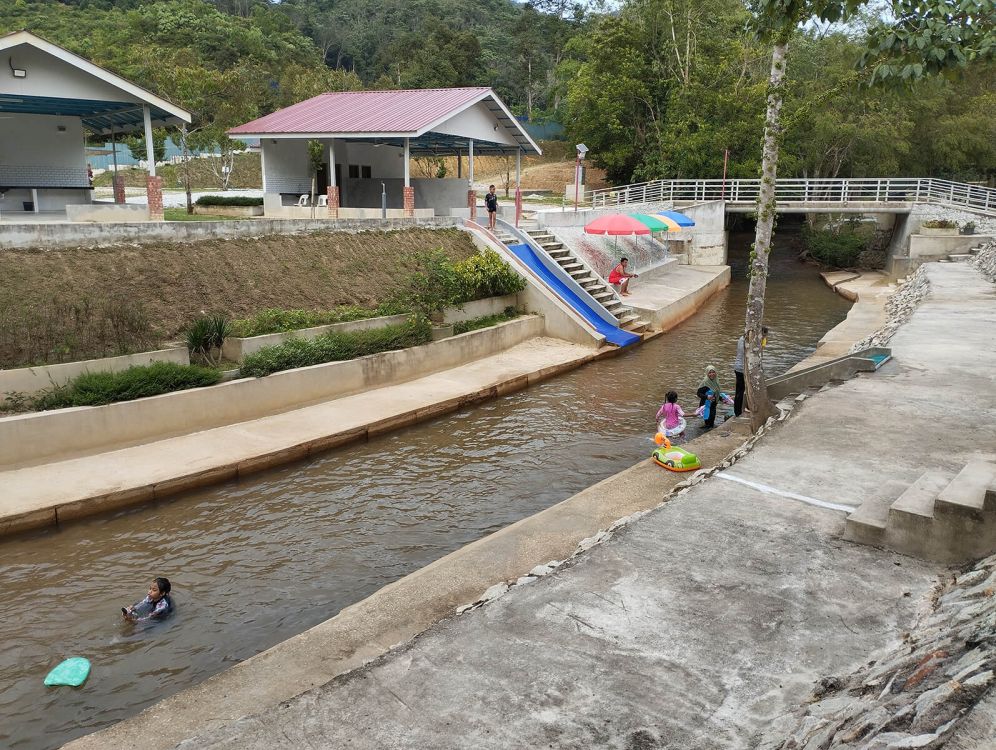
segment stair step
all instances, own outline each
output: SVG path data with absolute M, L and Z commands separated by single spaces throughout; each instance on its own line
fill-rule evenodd
M 980 460 L 976 460 L 968 463 L 938 495 L 934 508 L 936 513 L 959 515 L 981 520 L 982 513 L 996 511 L 996 464 Z
M 579 281 L 578 283 L 583 287 L 587 289 L 600 288 L 605 288 L 605 283 L 597 279 L 592 278 L 592 279 L 585 281 Z
M 907 490 L 910 485 L 894 480 L 888 480 L 881 485 L 878 492 L 866 498 L 857 509 L 848 516 L 845 522 L 844 538 L 849 541 L 872 545 L 879 545 L 883 543 L 889 516 L 890 507 L 897 497 Z
M 939 493 L 954 479 L 953 473 L 932 469 L 924 473 L 893 502 L 888 513 L 888 525 L 890 536 L 894 531 L 900 533 L 929 534 L 934 518 L 934 505 Z
M 617 299 L 613 300 L 603 304 L 603 308 L 605 309 L 614 315 L 617 315 L 621 310 L 616 311 L 616 308 L 620 308 L 623 307 L 622 302 Z
M 627 323 L 631 323 L 639 319 L 638 315 L 627 312 L 626 313 L 621 315 L 622 316 L 617 315 L 618 325 L 623 328 Z
M 621 326 L 623 329 L 633 333 L 641 333 L 647 329 L 649 325 L 647 322 L 641 319 L 637 319 Z
M 555 259 L 571 257 L 570 251 L 565 249 L 556 250 L 548 251 L 548 254 Z
M 541 247 L 549 252 L 552 251 L 561 249 L 565 246 L 560 242 L 545 242 L 541 243 Z
M 558 264 L 559 262 L 563 269 L 569 272 L 574 271 L 584 271 L 584 266 L 580 263 L 568 258 L 569 259 L 558 259 Z
M 955 262 L 961 262 L 971 260 L 974 256 L 970 253 L 962 253 L 958 254 L 949 254 L 948 259 Z
M 601 292 L 595 292 L 590 295 L 595 299 L 600 301 L 604 299 L 613 297 L 614 293 L 610 291 L 605 291 Z
M 587 275 L 582 278 L 575 277 L 575 279 L 580 285 L 584 286 L 590 283 L 598 283 L 600 280 L 595 277 L 590 275 Z

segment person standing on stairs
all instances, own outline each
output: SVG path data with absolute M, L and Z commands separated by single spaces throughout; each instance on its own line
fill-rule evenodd
M 497 187 L 493 184 L 489 186 L 489 191 L 485 196 L 485 202 L 488 215 L 489 224 L 488 225 L 489 230 L 494 231 L 496 226 L 496 217 L 498 205 L 498 199 L 495 191 Z

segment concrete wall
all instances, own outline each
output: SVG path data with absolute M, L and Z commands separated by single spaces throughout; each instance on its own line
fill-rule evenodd
M 75 222 L 106 222 L 123 223 L 146 222 L 150 221 L 150 215 L 147 205 L 128 204 L 114 204 L 95 203 L 79 205 L 65 205 L 67 220 Z
M 81 407 L 0 418 L 0 468 L 40 464 L 236 423 L 370 389 L 410 380 L 489 356 L 544 333 L 543 319 L 529 315 L 490 328 L 473 331 L 422 346 L 277 373 L 263 378 L 238 380 L 214 386 L 97 407 Z
M 519 294 L 512 294 L 503 296 L 486 298 L 465 303 L 459 308 L 447 308 L 443 314 L 443 322 L 448 325 L 477 318 L 501 313 L 508 307 L 519 307 Z
M 295 193 L 302 194 L 309 193 L 311 188 L 311 170 L 308 158 L 307 142 L 303 140 L 269 139 L 263 138 L 261 142 L 264 190 L 268 193 Z
M 34 201 L 29 187 L 38 187 L 38 205 L 34 207 L 43 211 L 63 210 L 69 204 L 89 203 L 92 194 L 88 191 L 48 189 L 47 185 L 84 188 L 88 185 L 82 123 L 79 117 L 18 114 L 11 113 L 0 117 L 0 188 L 13 188 L 6 192 L 0 204 L 0 212 L 21 211 L 25 202 Z
M 184 365 L 189 364 L 189 355 L 186 346 L 168 349 L 123 356 L 35 367 L 4 370 L 0 369 L 0 403 L 5 394 L 16 392 L 31 394 L 47 389 L 55 385 L 62 385 L 80 375 L 89 372 L 118 372 L 137 365 L 145 365 L 155 362 L 172 362 Z
M 421 218 L 416 213 L 416 218 L 390 220 L 332 220 L 325 218 L 289 220 L 264 218 L 241 221 L 151 222 L 143 224 L 113 223 L 102 224 L 66 223 L 18 223 L 0 222 L 0 253 L 4 247 L 18 248 L 29 247 L 43 249 L 84 245 L 97 247 L 129 242 L 191 242 L 205 239 L 251 237 L 321 231 L 334 232 L 388 231 L 413 227 L 436 228 L 459 226 L 459 220 L 451 217 Z
M 225 339 L 222 351 L 225 358 L 231 361 L 240 362 L 245 356 L 268 346 L 274 346 L 290 339 L 313 339 L 327 333 L 335 332 L 342 333 L 381 328 L 391 325 L 404 324 L 410 316 L 402 313 L 401 315 L 385 316 L 319 326 L 291 331 L 248 337 L 229 337 Z
M 727 233 L 725 229 L 725 204 L 721 201 L 713 201 L 681 208 L 681 212 L 693 219 L 697 223 L 689 235 L 690 241 L 686 247 L 688 265 L 725 265 L 727 261 Z
M 950 254 L 967 253 L 970 249 L 988 241 L 993 238 L 983 235 L 934 235 L 917 233 L 910 236 L 908 257 L 913 260 L 926 260 L 932 258 L 944 257 Z
M 338 223 L 359 220 L 380 221 L 382 213 L 381 208 L 339 208 L 338 219 L 328 219 L 329 213 L 326 206 L 302 207 L 295 205 L 282 205 L 280 195 L 266 194 L 264 198 L 264 212 L 267 219 L 286 220 L 334 221 Z M 432 208 L 416 208 L 413 217 L 408 217 L 402 208 L 387 208 L 387 220 L 395 220 L 402 224 L 406 221 L 410 223 L 412 219 L 431 220 L 437 215 Z

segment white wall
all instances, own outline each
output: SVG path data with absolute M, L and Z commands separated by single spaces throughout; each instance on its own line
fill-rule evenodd
M 0 116 L 0 188 L 17 186 L 40 187 L 51 185 L 66 187 L 88 187 L 82 123 L 79 117 L 18 114 Z M 78 190 L 41 190 L 39 194 L 39 210 L 62 210 L 66 205 L 90 203 L 90 193 Z M 0 212 L 22 210 L 22 203 L 33 200 L 29 189 L 13 189 L 7 191 L 0 203 Z
M 264 139 L 260 140 L 263 157 L 262 162 L 265 173 L 264 179 L 267 193 L 309 193 L 311 188 L 311 178 L 307 147 L 307 141 L 294 139 Z
M 474 106 L 433 128 L 434 131 L 512 146 L 516 146 L 517 142 L 510 131 L 501 125 L 483 102 L 479 102 Z
M 3 53 L 0 57 L 0 94 L 100 100 L 104 101 L 141 103 L 139 99 L 128 95 L 119 89 L 69 64 L 27 45 L 21 45 Z M 10 66 L 28 71 L 26 78 L 14 78 L 10 73 Z

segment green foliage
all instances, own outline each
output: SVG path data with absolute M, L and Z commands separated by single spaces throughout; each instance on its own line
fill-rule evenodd
M 925 228 L 946 229 L 954 229 L 958 227 L 957 223 L 953 221 L 944 219 L 935 219 L 931 220 L 925 221 L 920 225 Z
M 231 325 L 226 317 L 222 315 L 210 315 L 197 318 L 188 328 L 186 332 L 186 339 L 187 347 L 191 354 L 198 355 L 207 361 L 213 364 L 220 360 L 220 351 L 215 359 L 212 352 L 221 348 L 225 340 L 231 333 Z
M 290 310 L 270 308 L 259 311 L 249 318 L 234 321 L 232 325 L 232 336 L 249 337 L 284 332 L 325 325 L 371 318 L 386 315 L 400 314 L 393 312 L 382 312 L 383 308 L 370 309 L 345 304 L 332 310 Z
M 431 340 L 431 324 L 424 318 L 417 316 L 407 323 L 370 330 L 343 333 L 329 333 L 314 339 L 292 339 L 276 346 L 265 347 L 245 357 L 240 367 L 241 375 L 249 377 L 261 377 L 280 371 L 335 361 L 341 361 L 381 352 L 402 349 L 423 344 Z
M 525 289 L 526 281 L 518 274 L 493 250 L 485 250 L 484 252 L 471 256 L 455 264 L 459 292 L 457 301 L 462 303 L 490 297 L 515 294 Z
M 212 385 L 220 381 L 221 373 L 216 370 L 192 365 L 188 366 L 167 362 L 158 362 L 145 366 L 135 366 L 121 372 L 99 372 L 85 373 L 66 384 L 44 392 L 31 399 L 31 407 L 37 410 L 44 410 L 80 406 L 94 406 L 146 397 L 197 387 Z
M 240 207 L 263 206 L 263 197 L 239 196 L 204 195 L 199 197 L 195 202 L 197 206 L 236 206 Z
M 804 227 L 803 232 L 803 241 L 810 256 L 824 265 L 836 268 L 852 268 L 861 265 L 861 255 L 871 248 L 874 237 L 874 226 L 867 223 L 852 221 L 845 221 L 826 228 L 816 228 Z
M 454 324 L 454 334 L 460 334 L 475 330 L 491 327 L 498 324 L 515 318 L 523 314 L 513 306 L 508 306 L 502 313 L 474 318 L 469 320 L 458 322 Z

